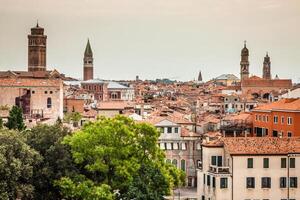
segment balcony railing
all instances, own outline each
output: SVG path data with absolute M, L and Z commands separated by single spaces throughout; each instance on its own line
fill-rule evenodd
M 210 167 L 209 171 L 213 173 L 222 174 L 228 174 L 229 172 L 229 167 L 220 166 L 210 165 Z

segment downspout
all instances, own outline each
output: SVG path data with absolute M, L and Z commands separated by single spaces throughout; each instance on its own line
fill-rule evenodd
M 290 155 L 289 154 L 287 156 L 288 160 L 288 164 L 287 168 L 288 166 L 287 171 L 287 188 L 288 186 L 287 191 L 287 200 L 291 199 L 290 198 Z
M 231 174 L 232 179 L 231 182 L 232 182 L 231 186 L 232 184 L 231 188 L 231 192 L 232 200 L 233 200 L 233 168 L 234 170 L 233 163 L 233 158 L 231 155 L 231 159 L 232 163 L 231 167 L 232 171 L 231 169 L 232 173 L 232 176 Z

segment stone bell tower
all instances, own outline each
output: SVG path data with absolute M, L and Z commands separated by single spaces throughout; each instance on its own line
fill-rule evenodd
M 84 67 L 83 71 L 84 77 L 83 75 L 84 80 L 88 80 L 93 79 L 93 54 L 90 44 L 89 40 L 88 40 L 85 51 L 84 56 L 84 60 L 83 58 L 84 63 Z
M 46 43 L 47 37 L 44 33 L 44 30 L 41 26 L 40 28 L 38 22 L 36 26 L 36 27 L 31 28 L 31 33 L 28 37 L 28 71 L 46 71 Z
M 241 81 L 245 79 L 249 78 L 249 51 L 246 46 L 246 41 L 244 41 L 244 47 L 241 52 L 241 56 L 240 69 Z
M 263 78 L 266 79 L 271 79 L 271 64 L 270 57 L 268 56 L 268 52 L 264 58 L 263 67 Z

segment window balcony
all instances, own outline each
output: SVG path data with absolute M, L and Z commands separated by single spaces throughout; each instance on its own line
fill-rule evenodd
M 230 173 L 229 168 L 229 167 L 220 166 L 210 165 L 209 172 L 219 174 L 228 174 Z

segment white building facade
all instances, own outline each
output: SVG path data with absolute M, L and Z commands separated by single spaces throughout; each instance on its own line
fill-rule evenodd
M 198 170 L 197 175 L 198 181 L 198 185 L 197 189 L 198 199 L 204 200 L 291 200 L 300 199 L 300 190 L 298 186 L 300 175 L 300 138 L 287 139 L 281 138 L 224 138 L 218 141 L 203 142 L 203 168 Z

